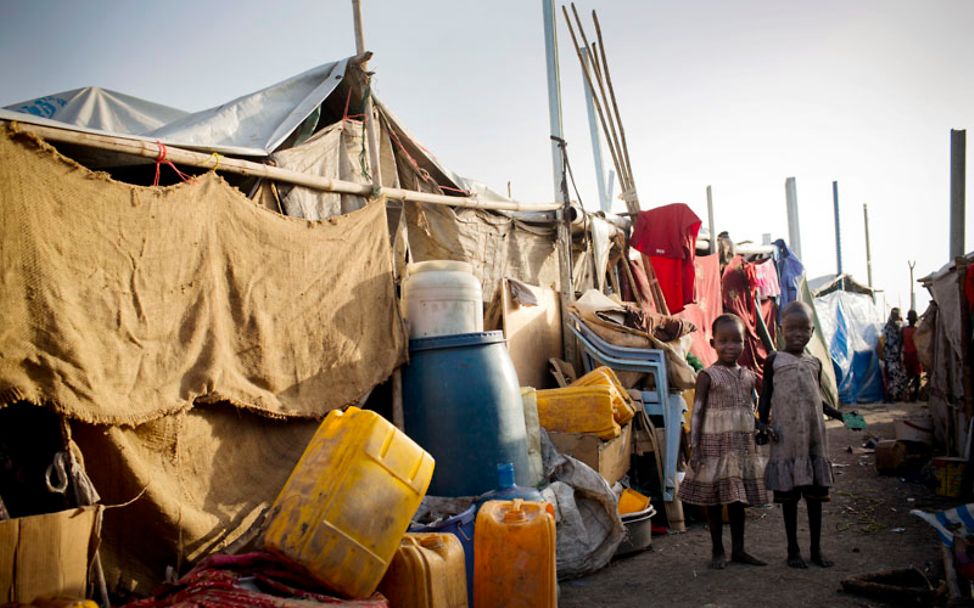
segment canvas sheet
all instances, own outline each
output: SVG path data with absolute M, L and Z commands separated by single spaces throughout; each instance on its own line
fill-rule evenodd
M 106 510 L 103 524 L 101 554 L 109 588 L 134 589 L 142 593 L 151 593 L 164 577 L 167 565 L 184 572 L 185 566 L 212 551 L 220 551 L 248 531 L 263 509 L 273 501 L 319 424 L 312 420 L 272 420 L 224 404 L 198 407 L 188 412 L 166 416 L 133 428 L 72 423 L 72 434 L 83 455 L 88 473 L 106 505 L 126 505 Z
M 475 275 L 480 279 L 485 300 L 494 297 L 504 278 L 508 276 L 533 285 L 557 290 L 559 286 L 559 260 L 554 226 L 533 226 L 518 221 L 507 216 L 474 209 L 453 209 L 441 206 L 407 203 L 405 207 L 410 251 L 414 262 L 433 260 L 450 260 L 465 261 L 473 265 Z
M 357 401 L 405 358 L 405 337 L 395 297 L 384 201 L 323 223 L 281 217 L 256 206 L 212 173 L 170 188 L 129 186 L 85 169 L 23 135 L 1 135 L 0 148 L 0 308 L 5 312 L 0 341 L 0 404 L 18 400 L 51 405 L 59 414 L 93 423 L 132 425 L 191 409 L 194 402 L 225 401 L 267 416 L 319 418 L 331 409 Z
M 838 386 L 839 397 L 842 403 L 873 403 L 883 400 L 883 383 L 876 348 L 883 323 L 883 314 L 873 302 L 870 296 L 842 291 L 835 291 L 814 299 L 814 306 L 830 355 Z

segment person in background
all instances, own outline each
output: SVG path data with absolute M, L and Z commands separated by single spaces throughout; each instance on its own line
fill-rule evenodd
M 800 553 L 797 537 L 798 501 L 804 498 L 807 507 L 811 549 L 811 562 L 828 568 L 834 564 L 824 556 L 821 549 L 822 503 L 830 500 L 830 489 L 834 482 L 823 415 L 843 421 L 843 414 L 824 401 L 820 386 L 822 363 L 804 351 L 813 333 L 811 309 L 803 303 L 795 301 L 788 305 L 782 313 L 782 332 L 785 344 L 784 350 L 772 353 L 765 362 L 763 386 L 759 407 L 759 439 L 770 433 L 772 441 L 764 479 L 765 487 L 773 492 L 775 503 L 781 503 L 787 539 L 787 564 L 794 568 L 808 568 Z
M 918 316 L 915 310 L 909 310 L 907 316 L 908 325 L 902 329 L 903 366 L 907 380 L 906 388 L 908 400 L 912 402 L 918 400 L 920 386 L 922 367 L 919 361 L 916 344 L 914 342 L 914 337 Z
M 899 308 L 895 307 L 891 309 L 889 318 L 883 329 L 883 355 L 887 384 L 887 399 L 891 402 L 905 401 L 908 379 L 903 363 L 903 337 L 901 331 L 902 319 Z
M 745 505 L 762 505 L 768 502 L 763 483 L 763 459 L 758 452 L 755 442 L 755 423 L 752 393 L 756 385 L 756 374 L 737 364 L 744 348 L 744 326 L 740 318 L 732 314 L 723 314 L 713 321 L 711 344 L 718 355 L 716 363 L 698 374 L 691 428 L 691 456 L 686 478 L 680 486 L 678 495 L 685 502 L 706 507 L 712 543 L 711 568 L 724 569 L 727 562 L 722 541 L 723 527 L 723 507 L 727 506 L 732 538 L 731 561 L 748 565 L 763 566 L 767 564 L 744 551 Z

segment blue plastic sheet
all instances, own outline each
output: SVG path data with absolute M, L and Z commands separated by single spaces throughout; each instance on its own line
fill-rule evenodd
M 882 313 L 869 296 L 838 291 L 815 299 L 815 307 L 829 351 L 835 373 L 840 402 L 849 404 L 877 402 L 883 400 L 883 381 L 876 348 L 884 319 Z

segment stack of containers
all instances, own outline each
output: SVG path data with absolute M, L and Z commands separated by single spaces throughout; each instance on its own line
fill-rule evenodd
M 510 498 L 509 493 L 519 491 L 514 485 L 530 486 L 532 473 L 521 388 L 501 331 L 483 332 L 483 298 L 481 286 L 468 263 L 445 261 L 434 261 L 408 265 L 403 290 L 404 307 L 410 334 L 410 362 L 403 373 L 403 406 L 405 427 L 410 436 L 436 459 L 438 465 L 429 489 L 431 495 L 450 497 L 477 497 L 496 488 L 502 492 L 491 497 Z M 468 592 L 471 601 L 478 577 L 474 563 L 491 563 L 500 556 L 476 562 L 480 518 L 474 506 L 431 529 L 454 532 L 462 542 L 466 561 Z M 554 522 L 551 518 L 551 543 L 544 541 L 547 527 L 532 525 L 526 534 L 538 538 L 535 544 L 551 554 L 530 553 L 530 559 L 554 565 Z M 527 501 L 516 513 L 534 513 L 545 505 Z M 513 505 L 510 500 L 497 500 L 484 505 Z M 504 464 L 501 484 L 497 484 L 498 465 Z M 489 585 L 509 585 L 488 577 Z M 477 606 L 508 605 L 488 601 Z M 524 516 L 533 523 L 540 516 Z M 548 605 L 530 601 L 526 605 Z

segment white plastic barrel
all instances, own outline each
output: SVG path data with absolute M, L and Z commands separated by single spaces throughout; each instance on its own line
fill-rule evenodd
M 411 338 L 420 338 L 478 332 L 483 332 L 483 304 L 482 289 L 479 281 L 472 271 L 472 266 L 466 262 L 448 261 L 428 261 L 407 265 L 405 281 L 403 287 L 403 298 Z

